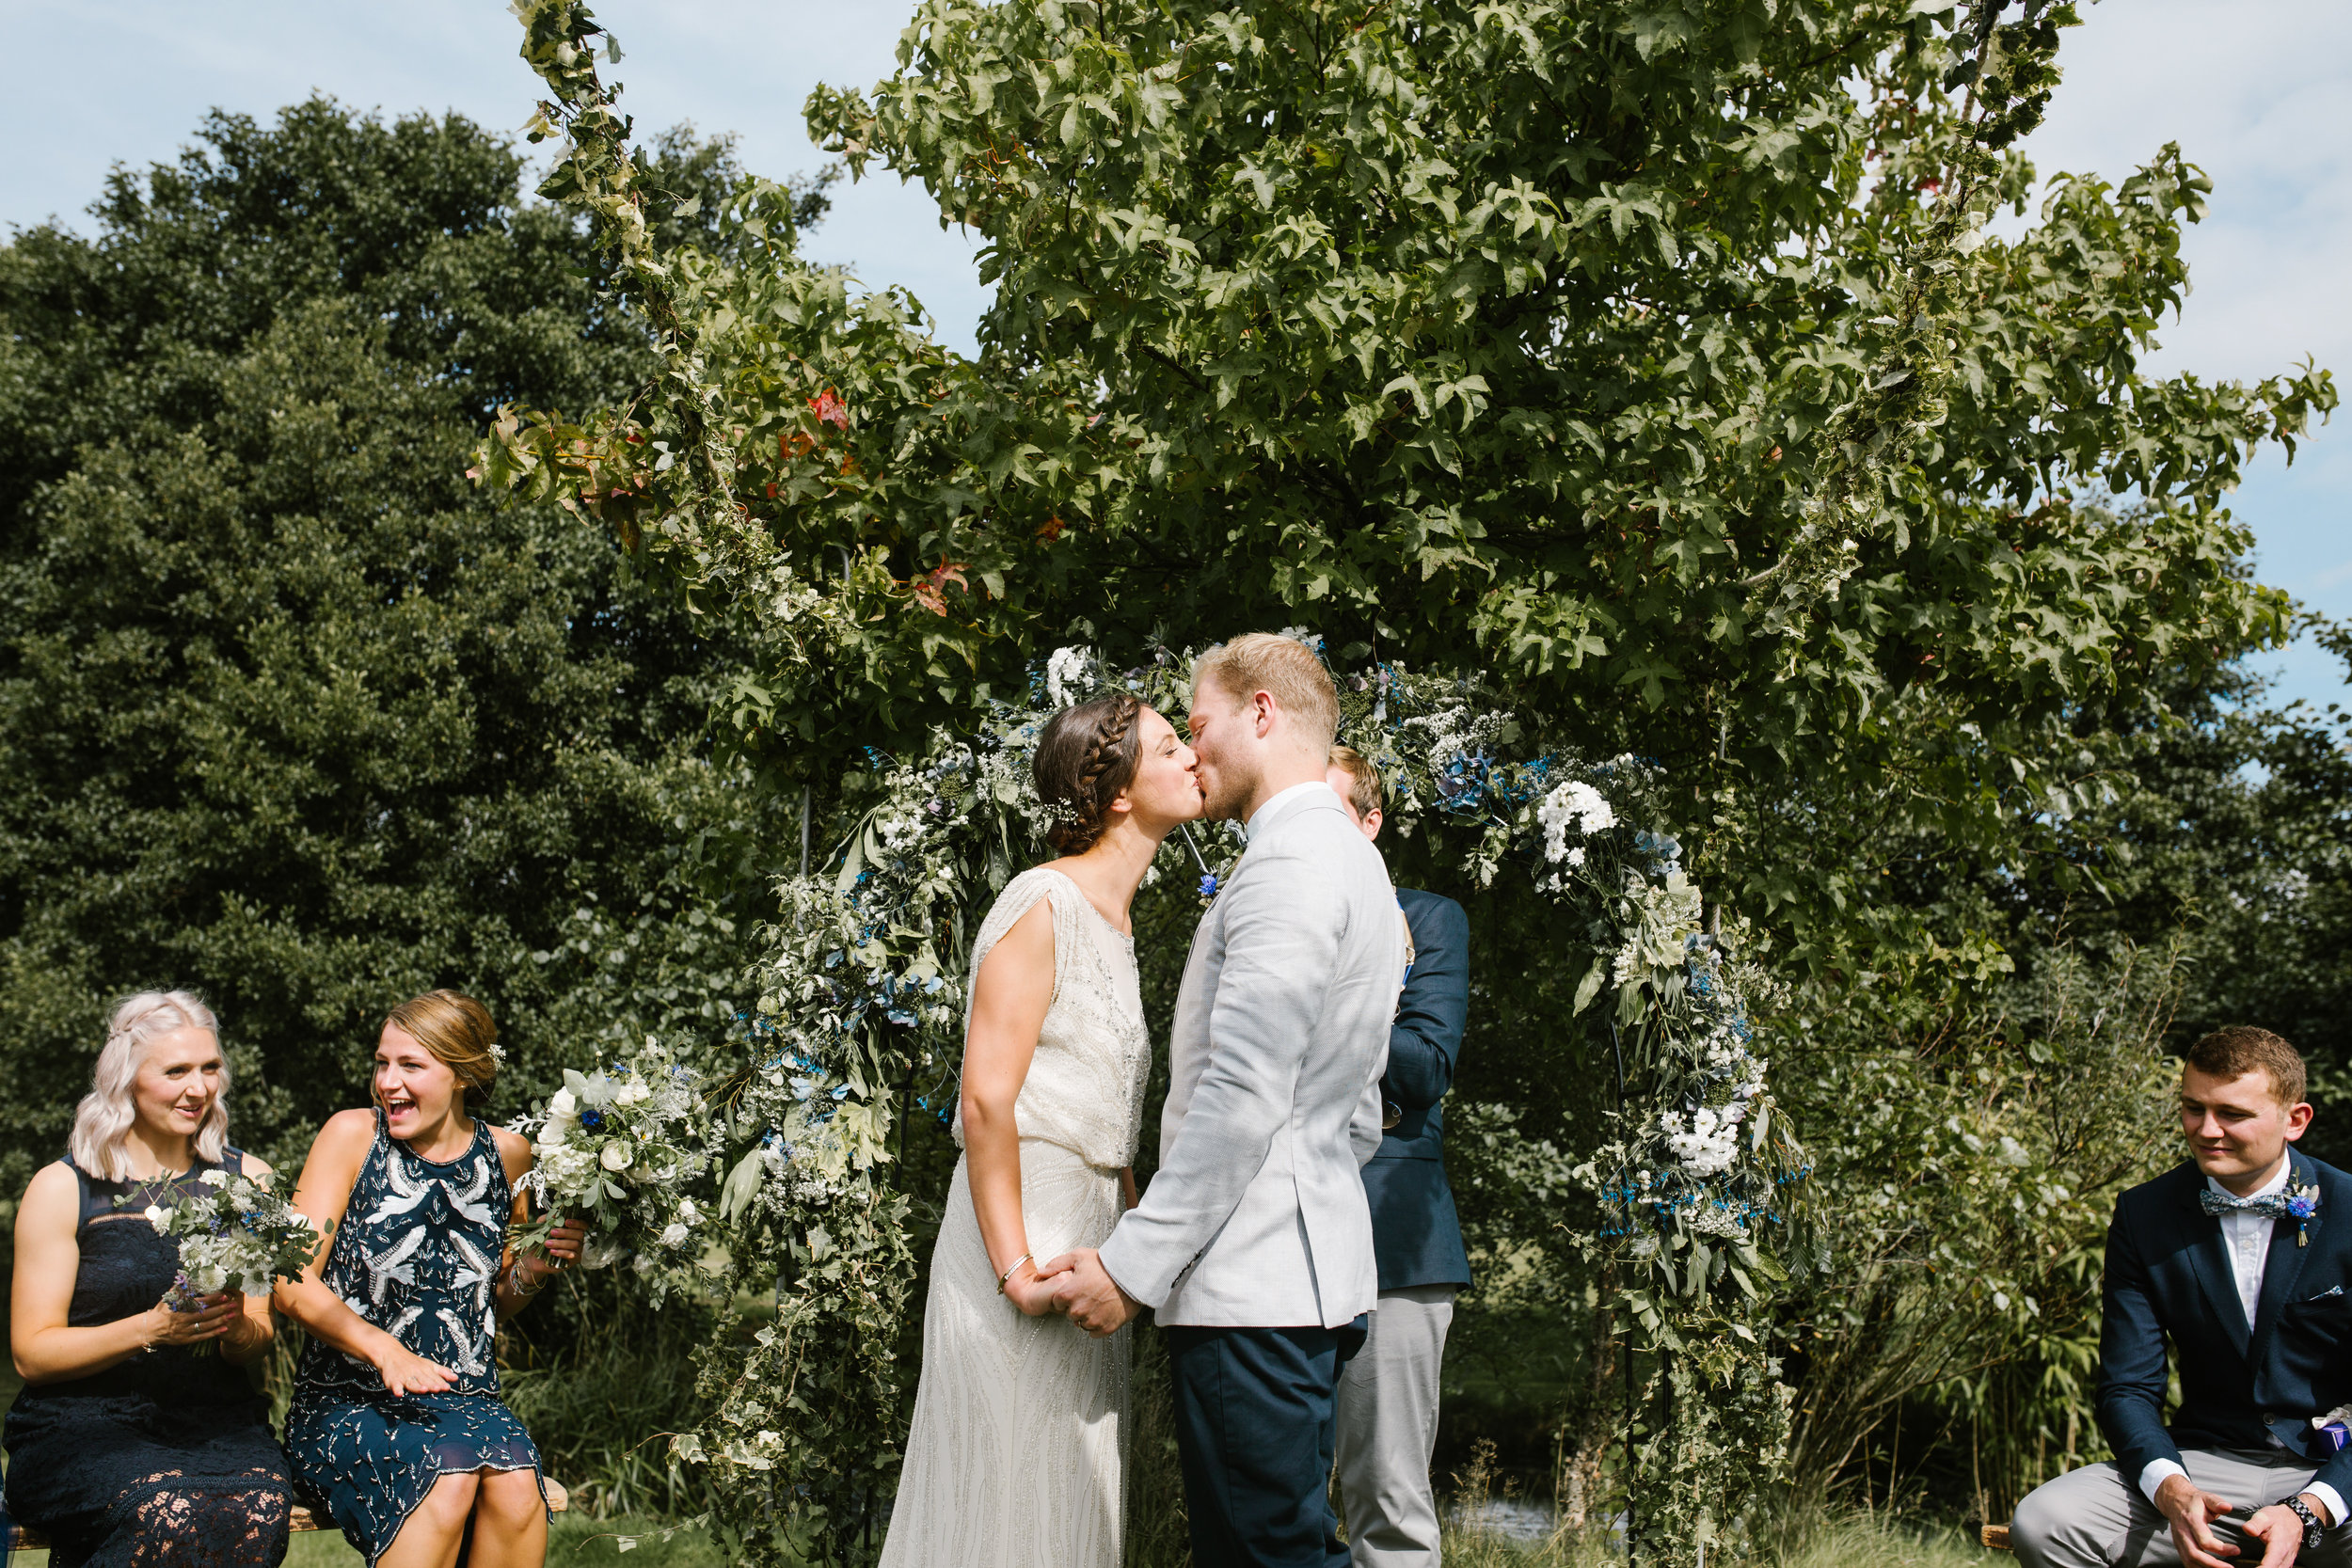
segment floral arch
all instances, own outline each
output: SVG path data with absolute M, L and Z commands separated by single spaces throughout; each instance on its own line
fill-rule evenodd
M 809 860 L 780 886 L 782 910 L 760 965 L 757 1010 L 733 1061 L 706 1063 L 696 1085 L 701 1146 L 671 1163 L 644 1162 L 613 1191 L 612 1217 L 653 1278 L 775 1306 L 726 1320 L 703 1354 L 707 1423 L 673 1440 L 677 1457 L 711 1466 L 723 1505 L 708 1522 L 741 1554 L 849 1561 L 863 1558 L 899 1445 L 911 1381 L 893 1352 L 913 1302 L 912 1201 L 895 1173 L 908 1121 L 952 1106 L 964 1016 L 969 942 L 997 889 L 1042 851 L 1044 816 L 1027 774 L 1041 722 L 1066 704 L 1118 688 L 1181 718 L 1190 658 L 1165 649 L 1123 671 L 1082 648 L 1062 648 L 972 734 L 935 733 L 919 755 L 866 754 L 811 816 Z M 1532 1129 L 1570 1149 L 1599 1222 L 1576 1241 L 1588 1259 L 1610 1264 L 1649 1368 L 1633 1436 L 1635 1515 L 1653 1556 L 1674 1561 L 1739 1525 L 1745 1497 L 1771 1479 L 1788 1398 L 1752 1311 L 1792 1251 L 1792 1188 L 1807 1168 L 1773 1102 L 1745 1003 L 1769 978 L 1739 956 L 1740 925 L 1707 906 L 1672 837 L 1653 832 L 1660 770 L 1630 755 L 1594 764 L 1544 745 L 1541 721 L 1499 705 L 1473 681 L 1370 663 L 1340 670 L 1343 739 L 1375 759 L 1391 785 L 1390 821 L 1472 890 L 1516 881 L 1548 912 L 1560 974 L 1578 975 L 1557 1053 L 1560 1069 L 1614 1072 L 1619 1108 L 1603 1126 Z M 1171 837 L 1152 875 L 1160 895 L 1188 898 L 1237 852 L 1237 839 L 1213 827 L 1198 840 Z M 676 1079 L 670 1053 L 618 1072 Z M 675 1116 L 659 1134 L 684 1148 L 690 1117 Z

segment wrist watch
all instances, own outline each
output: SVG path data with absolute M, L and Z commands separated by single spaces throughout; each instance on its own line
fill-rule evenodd
M 2285 1500 L 2284 1505 L 2301 1520 L 2301 1550 L 2307 1552 L 2317 1551 L 2324 1543 L 2326 1528 L 2313 1510 L 2297 1495 Z

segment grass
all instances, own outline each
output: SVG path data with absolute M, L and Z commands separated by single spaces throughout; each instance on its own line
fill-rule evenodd
M 1775 1568 L 2015 1568 L 2014 1557 L 1985 1550 L 1972 1534 L 1909 1515 L 1881 1512 L 1822 1515 L 1803 1535 L 1784 1539 Z M 1548 1539 L 1526 1543 L 1462 1521 L 1480 1513 L 1493 1494 L 1492 1450 L 1480 1444 L 1468 1469 L 1454 1475 L 1441 1555 L 1451 1568 L 1622 1568 L 1624 1549 L 1605 1528 L 1558 1529 Z
M 1982 1568 L 2013 1567 L 2016 1560 L 2007 1553 L 1993 1553 L 1957 1528 L 1883 1514 L 1847 1514 L 1827 1522 L 1787 1559 L 1787 1568 Z
M 1782 1560 L 1779 1568 L 2014 1568 L 2014 1558 L 1990 1552 L 1950 1528 L 1857 1515 L 1831 1520 Z M 1448 1568 L 1612 1568 L 1623 1562 L 1622 1547 L 1613 1547 L 1604 1532 L 1560 1533 L 1546 1541 L 1523 1544 L 1485 1530 L 1447 1528 L 1442 1554 Z
M 564 1514 L 552 1526 L 547 1560 L 550 1568 L 568 1568 L 623 1562 L 615 1536 L 661 1528 L 659 1521 L 623 1518 L 601 1520 Z M 628 1568 L 722 1568 L 723 1559 L 709 1538 L 695 1532 L 685 1532 L 667 1542 L 641 1536 L 641 1544 L 625 1558 Z M 361 1568 L 364 1560 L 334 1530 L 300 1533 L 292 1537 L 285 1568 Z M 15 1562 L 46 1568 L 51 1553 L 42 1551 L 19 1554 Z
M 1781 1568 L 2013 1568 L 2014 1559 L 1987 1552 L 1954 1530 L 1854 1514 L 1829 1522 L 1786 1560 Z M 1612 1568 L 1623 1560 L 1603 1532 L 1562 1533 L 1540 1543 L 1519 1544 L 1489 1531 L 1448 1528 L 1442 1554 L 1450 1568 Z M 624 1561 L 614 1537 L 660 1528 L 657 1521 L 623 1518 L 596 1520 L 566 1514 L 554 1522 L 548 1557 L 548 1568 L 580 1568 Z M 709 1538 L 690 1530 L 665 1543 L 646 1537 L 626 1558 L 627 1568 L 722 1568 L 723 1557 Z M 285 1568 L 359 1568 L 362 1560 L 336 1531 L 294 1535 Z M 48 1552 L 23 1554 L 20 1562 L 46 1568 Z

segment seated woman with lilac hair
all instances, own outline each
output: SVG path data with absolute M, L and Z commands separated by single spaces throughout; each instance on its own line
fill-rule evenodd
M 216 1568 L 278 1564 L 288 1549 L 289 1471 L 244 1367 L 267 1353 L 274 1338 L 267 1298 L 216 1294 L 172 1300 L 182 1280 L 179 1243 L 151 1226 L 144 1211 L 187 1197 L 208 1174 L 230 1167 L 259 1179 L 268 1167 L 227 1144 L 229 1074 L 213 1013 L 187 991 L 148 992 L 130 997 L 114 1011 L 90 1093 L 79 1104 L 65 1158 L 37 1172 L 17 1212 L 10 1340 L 15 1367 L 26 1385 L 6 1418 L 7 1503 L 18 1518 L 51 1537 L 53 1564 Z

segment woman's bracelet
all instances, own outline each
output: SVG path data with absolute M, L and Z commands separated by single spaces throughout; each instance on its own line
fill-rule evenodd
M 527 1300 L 534 1296 L 544 1288 L 545 1280 L 540 1280 L 527 1285 L 524 1280 L 523 1259 L 517 1258 L 509 1262 L 505 1271 L 509 1287 L 517 1300 Z
M 1033 1254 L 1025 1252 L 999 1275 L 998 1291 L 1000 1295 L 1007 1294 L 1007 1287 L 1011 1275 L 1023 1263 L 1033 1261 Z

